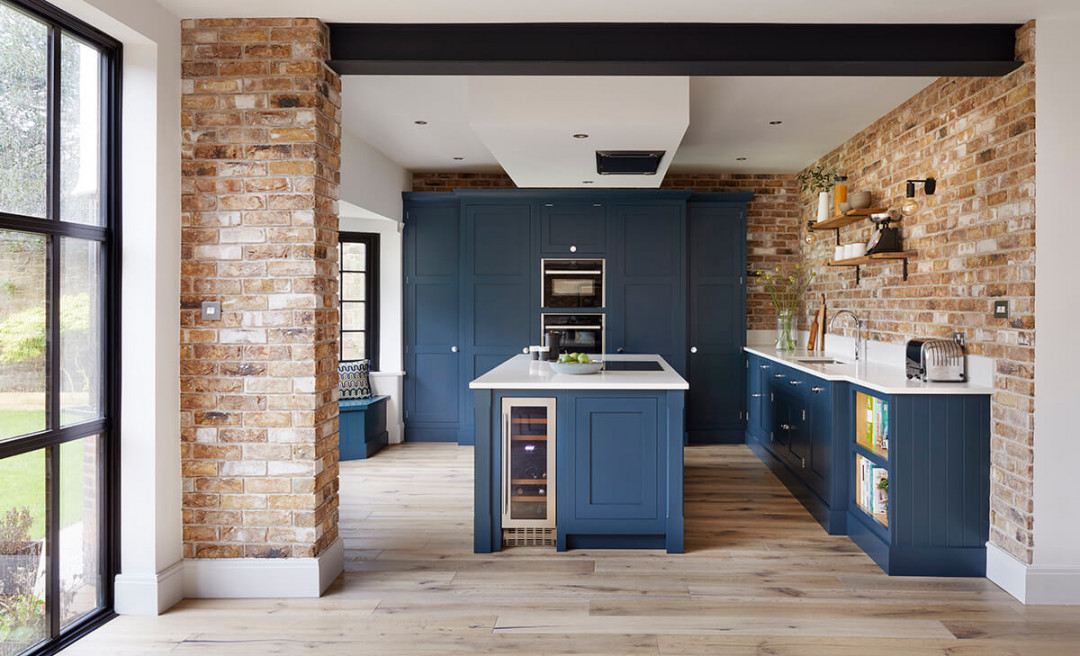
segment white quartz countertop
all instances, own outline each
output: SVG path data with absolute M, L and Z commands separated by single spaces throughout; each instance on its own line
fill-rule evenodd
M 588 389 L 609 390 L 688 390 L 690 385 L 661 356 L 653 354 L 610 354 L 604 357 L 606 361 L 655 361 L 661 365 L 663 371 L 604 371 L 594 374 L 582 375 L 556 374 L 547 361 L 534 361 L 527 355 L 517 355 L 471 382 L 470 389 L 557 389 L 584 390 Z
M 940 394 L 963 395 L 993 394 L 995 390 L 989 387 L 968 382 L 926 382 L 916 379 L 908 379 L 904 366 L 893 366 L 873 361 L 860 363 L 856 366 L 851 355 L 839 355 L 832 353 L 814 353 L 801 349 L 793 351 L 777 351 L 770 345 L 747 345 L 746 351 L 829 381 L 844 381 L 854 383 L 887 394 Z M 831 357 L 840 360 L 842 364 L 799 363 L 798 359 Z

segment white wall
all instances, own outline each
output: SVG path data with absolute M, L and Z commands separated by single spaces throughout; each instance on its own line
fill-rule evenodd
M 398 222 L 402 220 L 402 203 L 401 192 L 411 190 L 411 174 L 360 138 L 343 129 L 341 143 L 341 175 L 340 194 L 342 200 L 375 214 Z M 343 107 L 345 113 L 349 107 Z
M 157 614 L 182 598 L 181 478 L 179 436 L 180 131 L 180 20 L 153 2 L 121 0 L 51 0 L 54 4 L 123 42 L 122 212 L 121 425 L 121 571 L 116 580 L 116 610 L 121 613 Z
M 340 217 L 340 231 L 345 232 L 367 232 L 379 234 L 380 263 L 379 278 L 379 371 L 372 373 L 373 392 L 378 395 L 390 395 L 387 412 L 389 438 L 392 443 L 402 442 L 403 436 L 402 407 L 403 363 L 403 301 L 402 268 L 403 260 L 401 223 L 390 219 L 352 216 L 348 204 L 343 204 L 344 208 Z
M 342 145 L 340 231 L 371 232 L 380 234 L 379 345 L 379 371 L 372 374 L 374 393 L 389 395 L 387 421 L 390 442 L 395 443 L 403 441 L 402 401 L 403 387 L 403 350 L 402 343 L 403 299 L 402 201 L 401 192 L 411 189 L 411 174 L 360 138 L 343 130 Z
M 1080 172 L 1080 125 L 1075 112 L 1080 103 L 1080 80 L 1075 67 L 1080 58 L 1080 19 L 1064 20 L 1040 20 L 1036 26 L 1036 204 L 1036 290 L 1035 321 L 1037 337 L 1035 369 L 1034 562 L 1027 575 L 1026 599 L 1030 603 L 1080 603 L 1080 489 L 1077 485 L 1077 465 L 1080 461 L 1080 435 L 1076 413 L 1077 390 L 1076 375 L 1080 368 L 1080 352 L 1075 345 L 1080 294 L 1077 290 L 1075 252 L 1070 239 L 1076 228 L 1076 177 Z

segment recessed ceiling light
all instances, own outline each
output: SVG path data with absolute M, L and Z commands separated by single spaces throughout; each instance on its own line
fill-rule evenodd
M 578 133 L 571 135 L 576 139 L 584 139 L 589 137 L 589 135 L 585 133 Z
M 427 125 L 428 122 L 425 120 L 416 120 L 413 122 L 417 125 Z
M 452 158 L 453 160 L 460 161 L 464 159 L 464 158 L 460 156 L 456 156 Z
M 738 157 L 737 156 L 736 161 L 745 161 L 748 159 L 745 157 Z
M 781 120 L 771 120 L 770 122 L 769 120 L 769 125 L 779 125 L 783 123 L 783 121 Z
M 591 180 L 584 180 L 583 179 L 582 184 L 592 184 L 595 182 Z

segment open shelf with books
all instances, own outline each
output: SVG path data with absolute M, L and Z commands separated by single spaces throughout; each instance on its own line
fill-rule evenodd
M 889 404 L 886 400 L 860 392 L 856 392 L 855 442 L 865 449 L 887 461 L 888 457 L 889 437 Z
M 857 452 L 855 456 L 855 491 L 854 500 L 857 506 L 884 527 L 888 528 L 888 491 L 889 473 L 888 468 L 877 464 Z

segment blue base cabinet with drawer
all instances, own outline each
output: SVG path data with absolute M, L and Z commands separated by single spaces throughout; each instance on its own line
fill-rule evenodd
M 843 415 L 842 398 L 836 394 L 835 384 L 754 354 L 747 354 L 747 416 L 746 443 L 830 534 L 844 534 L 847 522 L 846 449 L 834 442 L 834 418 Z
M 845 381 L 831 382 L 754 353 L 746 354 L 748 419 L 745 442 L 830 534 L 848 534 L 887 574 L 927 576 L 985 576 L 986 544 L 989 536 L 990 398 L 988 394 L 886 394 Z
M 547 492 L 556 496 L 555 530 L 557 550 L 597 548 L 609 549 L 634 548 L 664 549 L 669 553 L 684 552 L 683 484 L 683 423 L 685 392 L 656 390 L 474 390 L 477 427 L 474 462 L 474 552 L 485 553 L 502 550 L 502 467 L 501 411 L 504 399 L 550 397 L 556 399 L 556 460 L 555 483 Z

